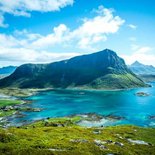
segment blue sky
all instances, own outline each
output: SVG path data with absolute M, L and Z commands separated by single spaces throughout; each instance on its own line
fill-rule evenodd
M 155 2 L 152 0 L 14 0 L 16 1 L 8 0 L 0 0 L 0 7 L 0 66 L 15 65 L 20 65 L 24 63 L 46 63 L 69 58 L 77 55 L 86 54 L 99 51 L 108 48 L 117 52 L 119 56 L 123 57 L 128 65 L 136 60 L 138 60 L 143 63 L 155 65 L 155 47 L 154 43 L 155 37 L 155 19 L 154 21 L 155 13 Z

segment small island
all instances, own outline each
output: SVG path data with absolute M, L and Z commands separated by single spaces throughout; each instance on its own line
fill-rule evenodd
M 141 97 L 145 97 L 150 96 L 150 94 L 143 92 L 137 92 L 136 95 Z

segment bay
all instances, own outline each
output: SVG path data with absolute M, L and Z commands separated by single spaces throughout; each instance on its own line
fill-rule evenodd
M 152 87 L 146 88 L 140 88 L 127 90 L 107 91 L 91 91 L 93 90 L 88 91 L 80 90 L 55 90 L 42 92 L 30 97 L 24 99 L 28 100 L 32 100 L 32 104 L 27 105 L 31 108 L 40 108 L 44 110 L 37 112 L 21 112 L 24 116 L 19 118 L 14 116 L 10 119 L 10 124 L 15 125 L 19 125 L 25 122 L 29 123 L 38 120 L 44 119 L 48 117 L 61 117 L 80 114 L 82 115 L 90 113 L 93 113 L 104 116 L 110 115 L 111 116 L 117 116 L 125 118 L 123 119 L 111 122 L 112 121 L 104 121 L 98 124 L 101 125 L 106 125 L 104 126 L 127 124 L 140 126 L 147 127 L 155 127 L 155 119 L 150 119 L 150 116 L 155 116 L 155 83 L 151 83 Z M 135 95 L 138 92 L 144 92 L 150 95 L 143 97 Z

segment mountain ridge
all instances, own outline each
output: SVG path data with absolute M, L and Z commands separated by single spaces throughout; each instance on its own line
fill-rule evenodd
M 137 61 L 134 62 L 134 63 L 129 66 L 129 67 L 135 74 L 140 75 L 155 75 L 155 67 L 151 65 L 146 65 Z
M 74 57 L 70 59 L 60 61 L 47 64 L 26 64 L 22 65 L 16 69 L 14 73 L 4 79 L 0 80 L 0 87 L 9 87 L 32 88 L 44 88 L 48 87 L 57 88 L 81 88 L 90 89 L 88 88 L 97 89 L 118 89 L 138 87 L 142 87 L 146 86 L 144 82 L 139 78 L 128 68 L 123 59 L 118 56 L 114 51 L 107 49 L 99 52 L 90 54 L 79 56 Z
M 4 66 L 6 67 L 1 67 L 0 70 L 0 79 L 4 78 L 8 76 L 14 72 L 17 67 L 15 66 Z
M 155 81 L 155 67 L 151 65 L 146 65 L 141 63 L 137 61 L 136 61 L 128 67 L 138 76 L 144 81 L 147 82 L 151 82 Z
M 17 67 L 15 66 L 4 66 L 6 67 L 1 67 L 0 70 L 0 74 L 10 74 L 14 72 Z

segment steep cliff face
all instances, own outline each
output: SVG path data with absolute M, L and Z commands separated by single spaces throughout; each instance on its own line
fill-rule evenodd
M 75 87 L 90 89 L 88 88 L 101 89 L 118 89 L 122 88 L 141 87 L 145 86 L 144 82 L 140 79 L 133 73 L 129 70 L 122 58 L 118 57 L 116 53 L 107 49 L 102 51 L 95 53 L 87 55 L 78 56 L 71 59 L 53 63 L 47 64 L 26 64 L 18 67 L 14 73 L 8 77 L 0 81 L 0 87 L 9 87 L 32 88 L 44 88 L 48 87 L 61 88 L 69 88 L 67 87 L 77 88 Z

